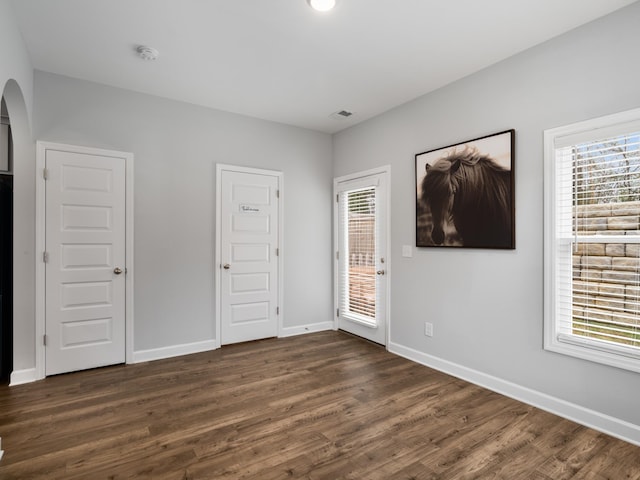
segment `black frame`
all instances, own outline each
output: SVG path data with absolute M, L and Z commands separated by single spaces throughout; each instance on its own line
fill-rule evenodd
M 5 174 L 13 172 L 13 147 L 12 130 L 10 124 L 1 124 L 7 126 L 8 139 L 7 146 L 7 157 L 8 161 L 7 165 L 7 169 L 5 170 L 0 169 L 0 173 L 4 173 Z
M 416 206 L 416 247 L 486 248 L 491 249 L 515 249 L 515 182 L 514 178 L 515 130 L 511 129 L 415 154 Z M 483 179 L 472 183 L 470 162 L 476 162 L 479 157 L 486 157 L 477 163 L 492 164 L 491 173 L 476 177 L 486 179 L 487 188 L 476 187 Z M 432 201 L 436 206 L 436 211 L 447 212 L 441 216 L 448 217 L 435 228 L 431 208 Z M 443 184 L 450 191 L 456 190 L 453 197 L 439 193 Z M 482 200 L 464 203 L 466 189 L 468 198 L 471 193 Z M 440 176 L 441 183 L 433 184 L 439 171 L 444 171 L 447 176 Z M 428 168 L 435 174 L 423 185 Z M 431 168 L 442 159 L 446 159 L 435 168 Z M 481 221 L 483 215 L 487 217 L 486 223 Z M 459 159 L 466 154 L 465 160 Z
M 0 173 L 0 385 L 9 383 L 11 373 L 13 369 L 13 240 L 13 176 L 5 173 Z

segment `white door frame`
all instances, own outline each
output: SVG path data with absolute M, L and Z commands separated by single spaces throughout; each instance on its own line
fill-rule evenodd
M 133 215 L 134 211 L 133 207 L 134 191 L 133 186 L 134 158 L 132 153 L 56 143 L 37 141 L 36 168 L 36 282 L 35 289 L 36 293 L 35 316 L 35 380 L 45 379 L 45 368 L 46 354 L 43 340 L 45 333 L 45 266 L 43 260 L 43 253 L 46 247 L 45 231 L 46 227 L 45 217 L 46 199 L 45 192 L 46 182 L 43 174 L 45 166 L 45 156 L 46 150 L 54 150 L 91 155 L 124 158 L 125 162 L 125 272 L 125 353 L 126 363 L 133 363 L 133 349 L 134 279 L 134 251 L 133 230 L 134 222 Z
M 279 338 L 283 330 L 284 310 L 283 294 L 284 238 L 284 218 L 283 214 L 284 198 L 283 172 L 279 171 L 238 166 L 218 163 L 216 167 L 216 204 L 214 273 L 215 295 L 215 348 L 221 348 L 221 322 L 222 316 L 221 293 L 221 270 L 222 266 L 221 251 L 221 183 L 223 171 L 265 175 L 278 177 L 279 200 L 278 205 L 278 241 L 279 245 L 278 266 L 277 298 L 279 307 L 279 312 L 277 326 L 277 334 Z
M 383 166 L 334 178 L 333 187 L 333 194 L 334 200 L 337 199 L 338 191 L 338 183 L 381 174 L 385 176 L 387 185 L 386 192 L 386 223 L 385 227 L 386 235 L 385 241 L 386 247 L 382 255 L 385 259 L 385 275 L 387 278 L 387 285 L 385 297 L 385 317 L 386 321 L 385 332 L 385 347 L 387 350 L 390 343 L 390 327 L 391 323 L 390 308 L 391 265 L 390 246 L 390 216 L 391 165 Z M 339 326 L 339 319 L 337 313 L 339 306 L 339 261 L 334 252 L 334 330 L 338 330 Z M 334 238 L 333 251 L 337 252 L 339 248 L 339 206 L 337 201 L 333 201 L 333 222 Z

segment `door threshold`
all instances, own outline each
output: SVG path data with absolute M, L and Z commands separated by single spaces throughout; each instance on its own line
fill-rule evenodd
M 369 339 L 347 331 L 346 330 L 338 329 L 338 331 L 342 333 L 364 341 L 374 346 L 381 347 L 386 349 L 386 345 L 373 341 Z

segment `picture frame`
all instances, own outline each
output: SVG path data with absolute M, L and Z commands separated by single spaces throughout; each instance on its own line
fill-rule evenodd
M 514 172 L 515 129 L 504 131 L 415 154 L 416 190 L 416 247 L 484 248 L 489 249 L 515 249 L 515 195 Z

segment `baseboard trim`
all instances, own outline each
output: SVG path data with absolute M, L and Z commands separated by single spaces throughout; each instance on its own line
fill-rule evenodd
M 38 380 L 35 367 L 30 369 L 16 370 L 13 371 L 10 376 L 10 382 L 9 386 L 14 386 L 33 382 Z
M 510 382 L 484 373 L 416 350 L 390 341 L 388 348 L 390 352 L 431 368 L 438 370 L 453 376 L 504 395 L 609 435 L 638 446 L 640 446 L 640 426 L 625 421 L 537 391 Z
M 196 342 L 187 344 L 175 345 L 153 349 L 143 350 L 133 352 L 133 359 L 132 363 L 139 363 L 175 357 L 178 356 L 214 350 L 218 347 L 215 340 L 205 340 L 207 341 Z
M 334 328 L 334 323 L 330 321 L 328 322 L 323 322 L 291 327 L 284 327 L 281 331 L 279 335 L 280 338 L 289 337 L 298 335 L 330 330 Z

